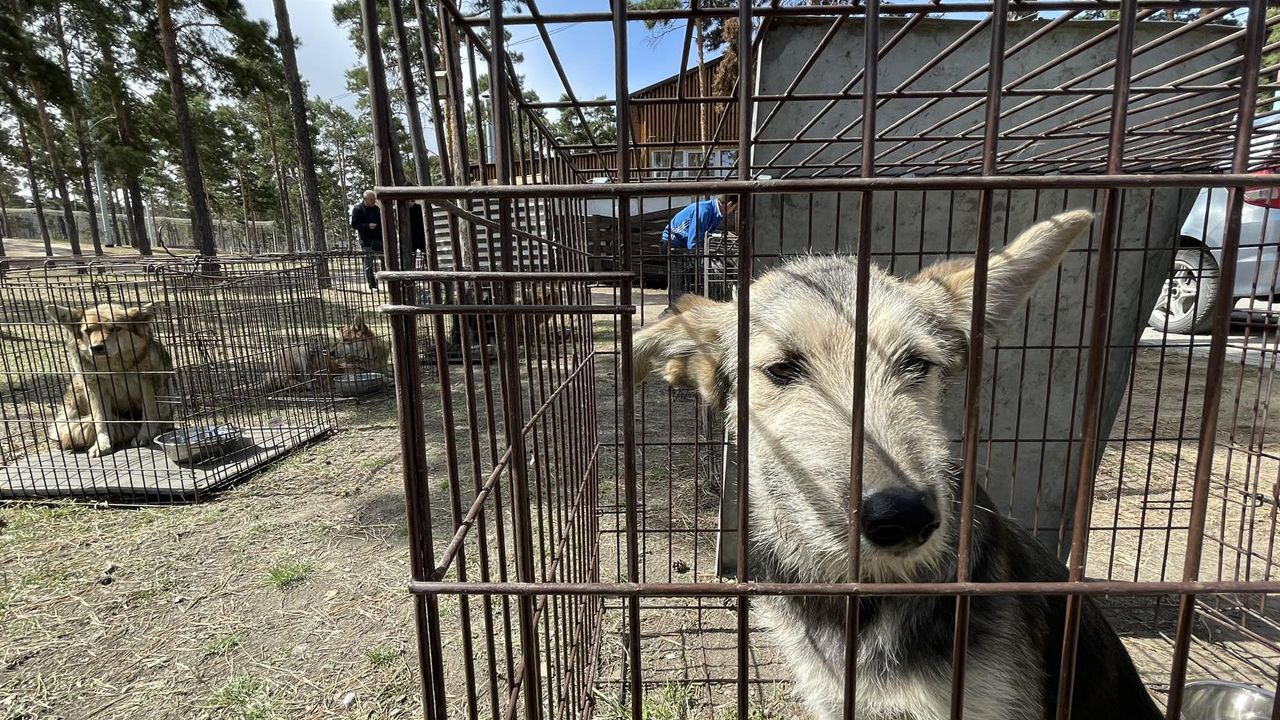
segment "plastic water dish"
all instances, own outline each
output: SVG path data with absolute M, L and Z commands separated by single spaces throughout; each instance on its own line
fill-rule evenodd
M 334 378 L 334 388 L 336 395 L 348 397 L 366 394 L 383 387 L 388 383 L 388 378 L 385 374 L 373 372 L 364 372 L 339 375 Z
M 1272 720 L 1275 700 L 1274 693 L 1251 685 L 1214 680 L 1188 682 L 1185 686 L 1182 713 L 1183 720 Z
M 228 425 L 219 425 L 170 431 L 156 438 L 155 442 L 162 447 L 171 461 L 184 464 L 194 464 L 224 455 L 234 450 L 243 438 L 243 434 L 238 428 Z

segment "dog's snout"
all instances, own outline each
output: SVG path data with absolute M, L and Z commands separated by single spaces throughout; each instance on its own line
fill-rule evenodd
M 928 494 L 915 491 L 890 490 L 877 492 L 864 498 L 862 512 L 862 533 L 872 543 L 883 548 L 912 547 L 923 544 L 939 526 L 939 520 L 936 503 Z

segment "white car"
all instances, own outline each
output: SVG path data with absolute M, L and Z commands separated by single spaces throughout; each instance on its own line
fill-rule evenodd
M 1149 318 L 1149 325 L 1156 330 L 1187 334 L 1208 331 L 1212 325 L 1228 211 L 1228 191 L 1223 188 L 1206 188 L 1201 191 L 1180 232 L 1179 245 L 1171 273 Z M 1241 220 L 1240 243 L 1232 294 L 1233 302 L 1245 298 L 1269 298 L 1280 293 L 1280 278 L 1277 274 L 1277 256 L 1280 251 L 1280 188 L 1246 189 Z M 1250 153 L 1255 165 L 1278 166 L 1273 149 L 1278 148 L 1276 128 L 1280 126 L 1280 116 L 1270 116 L 1256 122 Z M 1271 175 L 1276 170 L 1263 170 L 1256 174 Z

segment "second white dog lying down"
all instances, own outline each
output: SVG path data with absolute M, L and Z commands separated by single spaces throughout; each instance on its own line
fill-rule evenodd
M 750 327 L 749 438 L 751 575 L 756 579 L 785 582 L 844 582 L 847 578 L 856 279 L 855 259 L 822 255 L 793 261 L 763 275 L 752 285 Z M 959 260 L 934 265 L 905 280 L 872 268 L 869 288 L 860 582 L 945 582 L 955 580 L 959 499 L 958 476 L 940 414 L 944 387 L 966 364 L 974 279 L 973 261 Z M 964 705 L 966 719 L 1054 718 L 1066 604 L 1062 597 L 976 597 L 972 599 Z M 954 597 L 870 597 L 862 599 L 857 697 L 858 717 L 938 719 L 950 716 Z M 736 426 L 737 305 L 685 297 L 662 320 L 637 332 L 634 348 L 637 382 L 657 373 L 672 385 L 696 389 L 708 402 L 725 406 L 729 428 Z M 775 640 L 793 668 L 797 690 L 817 718 L 841 717 L 845 655 L 843 598 L 766 598 Z M 1161 717 L 1121 643 L 1093 602 L 1084 602 L 1073 704 L 1075 718 L 1153 720 Z M 1035 285 L 1058 264 L 1072 243 L 1089 229 L 1092 214 L 1073 210 L 1032 226 L 989 262 L 985 319 L 993 337 L 1020 308 Z M 1064 580 L 1065 566 L 1020 527 L 999 515 L 981 491 L 975 513 L 971 577 L 975 582 Z

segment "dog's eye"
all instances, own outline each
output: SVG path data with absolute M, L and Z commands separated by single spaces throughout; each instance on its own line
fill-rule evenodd
M 935 367 L 933 363 L 917 355 L 908 355 L 900 361 L 898 369 L 899 375 L 913 383 L 919 382 L 926 378 L 930 371 Z
M 799 381 L 803 376 L 805 369 L 804 363 L 798 358 L 790 357 L 783 360 L 772 363 L 763 368 L 763 372 L 776 386 L 787 386 Z

